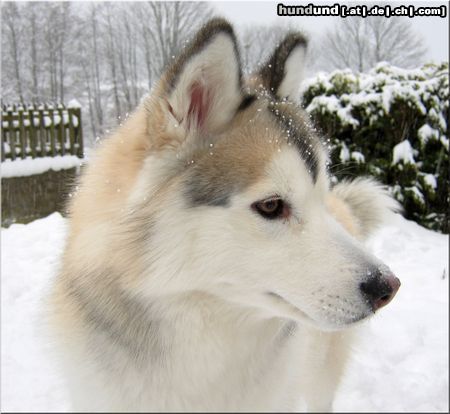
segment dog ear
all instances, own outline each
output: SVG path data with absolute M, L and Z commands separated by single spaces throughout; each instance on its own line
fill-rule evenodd
M 303 77 L 304 65 L 307 47 L 307 40 L 301 33 L 289 33 L 276 48 L 266 63 L 259 69 L 259 74 L 263 87 L 279 98 L 284 99 L 296 100 L 298 96 L 299 86 Z
M 196 137 L 210 136 L 227 126 L 234 115 L 242 100 L 242 72 L 236 39 L 231 25 L 223 19 L 213 19 L 204 26 L 163 76 L 161 93 L 163 100 L 163 107 L 169 121 L 168 128 L 176 126 L 179 138 L 182 134 L 184 140 L 190 134 Z

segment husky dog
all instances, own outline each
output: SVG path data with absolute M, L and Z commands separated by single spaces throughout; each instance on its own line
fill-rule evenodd
M 354 325 L 368 317 L 391 300 L 401 284 L 388 267 L 367 252 L 361 243 L 396 204 L 378 184 L 365 178 L 338 184 L 331 190 L 326 168 L 327 153 L 304 111 L 295 103 L 306 49 L 306 39 L 292 32 L 279 45 L 261 70 L 247 79 L 243 77 L 236 38 L 230 23 L 218 18 L 206 24 L 163 75 L 151 94 L 119 130 L 101 145 L 81 179 L 80 190 L 71 205 L 70 229 L 62 266 L 51 296 L 51 322 L 60 343 L 59 349 L 76 411 L 296 411 L 303 401 L 309 411 L 329 411 L 346 360 Z

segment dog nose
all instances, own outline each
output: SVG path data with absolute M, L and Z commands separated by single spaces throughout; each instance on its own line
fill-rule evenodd
M 401 284 L 399 279 L 390 271 L 382 272 L 379 268 L 374 272 L 372 272 L 372 277 L 364 282 L 360 283 L 360 288 L 366 298 L 372 306 L 373 311 L 375 311 L 389 303 L 393 298 L 397 292 Z

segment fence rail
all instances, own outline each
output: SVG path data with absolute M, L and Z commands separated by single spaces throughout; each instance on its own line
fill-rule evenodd
M 35 158 L 40 157 L 62 155 L 74 155 L 83 158 L 83 142 L 81 118 L 81 107 L 66 107 L 62 104 L 47 104 L 32 105 L 25 105 L 19 104 L 15 105 L 1 104 L 1 160 L 23 158 L 30 157 Z

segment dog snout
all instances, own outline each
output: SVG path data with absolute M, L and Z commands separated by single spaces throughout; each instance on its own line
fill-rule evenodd
M 360 284 L 360 289 L 365 297 L 371 305 L 374 312 L 388 304 L 395 296 L 401 284 L 399 279 L 389 270 L 383 271 L 377 268 L 375 271 L 369 272 L 372 276 Z

